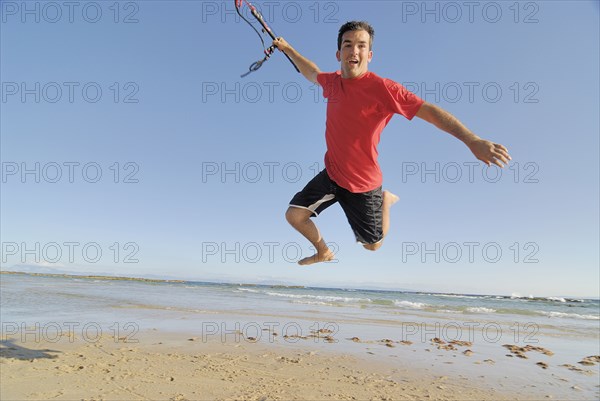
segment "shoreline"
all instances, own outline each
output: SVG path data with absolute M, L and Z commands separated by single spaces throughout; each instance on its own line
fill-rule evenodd
M 600 351 L 596 321 L 539 317 L 534 324 L 530 314 L 496 314 L 490 311 L 513 301 L 443 298 L 442 310 L 425 311 L 416 306 L 438 303 L 439 297 L 417 298 L 385 293 L 373 297 L 367 293 L 301 289 L 271 290 L 244 289 L 233 286 L 163 284 L 126 281 L 75 280 L 66 278 L 6 275 L 2 281 L 2 341 L 0 345 L 1 399 L 163 399 L 167 400 L 226 399 L 440 399 L 596 400 L 600 396 L 599 375 Z M 458 313 L 446 310 L 453 306 L 459 308 L 475 307 L 477 313 Z

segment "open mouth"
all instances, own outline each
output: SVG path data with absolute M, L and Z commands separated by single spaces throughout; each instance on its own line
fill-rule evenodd
M 359 64 L 358 60 L 349 60 L 349 63 L 353 65 L 357 65 Z

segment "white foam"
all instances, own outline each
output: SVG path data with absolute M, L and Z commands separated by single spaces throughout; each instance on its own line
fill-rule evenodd
M 566 300 L 564 298 L 560 297 L 547 297 L 546 299 L 551 301 L 555 301 L 563 303 L 566 303 Z
M 254 293 L 259 293 L 260 291 L 254 289 L 248 288 L 237 288 L 238 291 L 242 291 Z
M 550 318 L 570 318 L 574 319 L 593 320 L 600 320 L 600 316 L 598 315 L 585 315 L 573 313 L 569 313 L 550 311 L 535 311 Z
M 332 296 L 322 296 L 303 294 L 288 294 L 272 292 L 266 292 L 267 295 L 287 298 L 298 299 L 314 299 L 322 301 L 333 302 L 348 302 L 346 303 L 355 302 L 371 302 L 371 300 L 367 298 L 344 297 Z
M 436 310 L 436 312 L 441 313 L 445 313 L 462 314 L 463 312 L 458 310 L 454 310 L 438 309 L 440 310 Z
M 466 311 L 472 313 L 494 313 L 497 311 L 494 309 L 482 307 L 469 307 L 471 308 L 467 308 Z
M 330 306 L 335 306 L 334 304 L 321 301 L 300 300 L 299 300 L 295 300 L 291 303 L 298 304 L 311 305 Z
M 429 306 L 428 304 L 416 302 L 404 301 L 394 301 L 394 305 L 401 307 L 406 307 L 414 309 L 422 309 Z
M 450 294 L 429 294 L 436 297 L 456 298 L 463 299 L 476 299 L 487 298 L 484 296 L 476 296 L 468 295 Z

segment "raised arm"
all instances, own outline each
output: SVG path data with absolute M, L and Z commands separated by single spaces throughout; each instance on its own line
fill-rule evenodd
M 472 132 L 450 113 L 439 107 L 425 101 L 416 115 L 416 116 L 434 125 L 438 128 L 454 136 L 466 144 L 477 159 L 488 165 L 494 164 L 502 168 L 511 158 L 506 148 L 502 145 L 488 141 L 479 137 Z
M 320 71 L 316 64 L 309 60 L 303 56 L 298 52 L 288 43 L 280 36 L 273 41 L 273 45 L 283 52 L 292 59 L 304 77 L 310 81 L 314 83 L 318 84 L 317 77 Z

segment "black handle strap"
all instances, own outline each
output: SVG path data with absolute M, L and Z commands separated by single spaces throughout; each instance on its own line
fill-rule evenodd
M 276 39 L 276 35 L 266 23 L 260 12 L 247 0 L 234 0 L 237 13 L 239 14 L 241 18 L 245 21 L 254 29 L 262 43 L 265 55 L 263 59 L 255 62 L 249 67 L 249 71 L 240 76 L 244 77 L 257 70 L 262 66 L 262 64 L 268 60 L 275 50 L 275 46 L 270 46 L 269 48 L 265 48 L 265 43 L 262 36 L 254 26 L 244 17 L 240 11 L 240 8 L 244 2 L 248 5 L 251 13 L 254 17 L 261 25 L 263 27 L 262 31 L 270 36 L 274 40 Z M 288 55 L 284 53 L 286 57 L 298 72 L 301 72 L 296 65 Z

